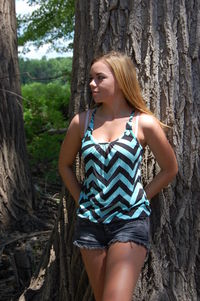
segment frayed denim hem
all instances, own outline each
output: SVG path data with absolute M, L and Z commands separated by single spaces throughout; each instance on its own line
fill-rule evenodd
M 82 249 L 94 250 L 103 249 L 101 250 L 106 249 L 108 248 L 105 246 L 89 246 L 84 244 L 78 243 L 76 240 L 75 242 L 74 240 L 73 245 Z
M 73 245 L 77 246 L 77 247 L 90 250 L 91 248 L 91 250 L 100 249 L 107 249 L 113 244 L 118 242 L 119 243 L 128 243 L 128 242 L 137 244 L 138 245 L 143 246 L 147 251 L 148 254 L 149 250 L 149 244 L 148 246 L 144 243 L 143 243 L 140 241 L 135 240 L 131 239 L 130 240 L 118 239 L 115 239 L 111 240 L 108 244 L 108 246 L 89 246 L 85 244 L 82 244 L 76 241 L 73 242 Z

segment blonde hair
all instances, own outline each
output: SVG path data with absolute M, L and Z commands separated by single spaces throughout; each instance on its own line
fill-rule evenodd
M 142 96 L 140 86 L 137 77 L 135 67 L 131 59 L 125 54 L 115 51 L 111 51 L 108 53 L 103 55 L 96 58 L 92 61 L 92 65 L 98 61 L 104 61 L 111 69 L 114 75 L 123 94 L 129 104 L 139 111 L 147 114 L 152 115 L 156 118 L 162 127 L 166 127 L 166 125 L 159 121 L 154 115 L 148 108 Z

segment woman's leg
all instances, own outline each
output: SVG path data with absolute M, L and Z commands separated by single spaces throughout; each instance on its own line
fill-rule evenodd
M 118 242 L 114 243 L 109 247 L 106 259 L 106 267 L 104 283 L 104 290 L 103 294 L 102 301 L 131 301 L 136 284 L 147 253 L 146 248 L 131 242 L 123 243 Z
M 105 249 L 84 249 L 82 248 L 80 249 L 84 264 L 91 286 L 92 287 L 95 298 L 96 301 L 102 301 L 102 297 L 104 284 L 105 273 L 106 261 L 107 250 Z

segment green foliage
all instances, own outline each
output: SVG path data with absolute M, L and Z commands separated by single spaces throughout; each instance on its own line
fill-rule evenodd
M 18 17 L 18 45 L 21 46 L 28 42 L 33 42 L 34 45 L 38 47 L 47 43 L 51 44 L 53 49 L 60 51 L 65 51 L 73 47 L 67 46 L 67 41 L 73 38 L 74 24 L 74 12 L 75 0 L 27 0 L 28 4 L 36 7 L 32 14 L 20 15 Z M 60 42 L 63 41 L 63 44 Z
M 62 85 L 58 83 L 50 83 L 46 84 L 38 83 L 27 84 L 22 87 L 22 95 L 24 99 L 23 103 L 24 111 L 24 119 L 27 141 L 27 145 L 33 172 L 46 178 L 50 181 L 56 181 L 58 176 L 57 169 L 57 162 L 60 145 L 64 137 L 64 134 L 49 135 L 48 130 L 53 129 L 66 128 L 68 123 L 67 108 L 70 96 L 70 84 Z
M 30 59 L 19 58 L 19 62 L 21 77 L 21 84 L 25 84 L 30 83 L 37 80 L 38 78 L 38 81 L 42 81 L 44 83 L 48 83 L 52 81 L 53 78 L 55 81 L 61 83 L 59 84 L 69 83 L 71 79 L 72 60 L 73 59 L 69 57 L 65 58 L 60 58 L 48 59 L 47 61 L 46 57 L 44 57 L 41 60 L 35 59 L 28 60 Z
M 56 183 L 58 179 L 58 156 L 60 148 L 61 143 L 64 138 L 64 135 L 57 135 L 51 136 L 50 137 L 48 133 L 43 133 L 39 135 L 35 135 L 31 143 L 29 143 L 28 147 L 28 151 L 30 155 L 32 171 L 33 175 L 45 178 L 48 183 Z

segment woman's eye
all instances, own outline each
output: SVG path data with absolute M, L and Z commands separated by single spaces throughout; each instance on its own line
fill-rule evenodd
M 105 78 L 103 76 L 99 75 L 98 78 L 98 80 L 103 80 Z
M 89 83 L 90 83 L 94 80 L 96 82 L 101 81 L 106 77 L 102 75 L 99 75 L 93 78 L 94 77 L 91 77 L 89 79 Z

